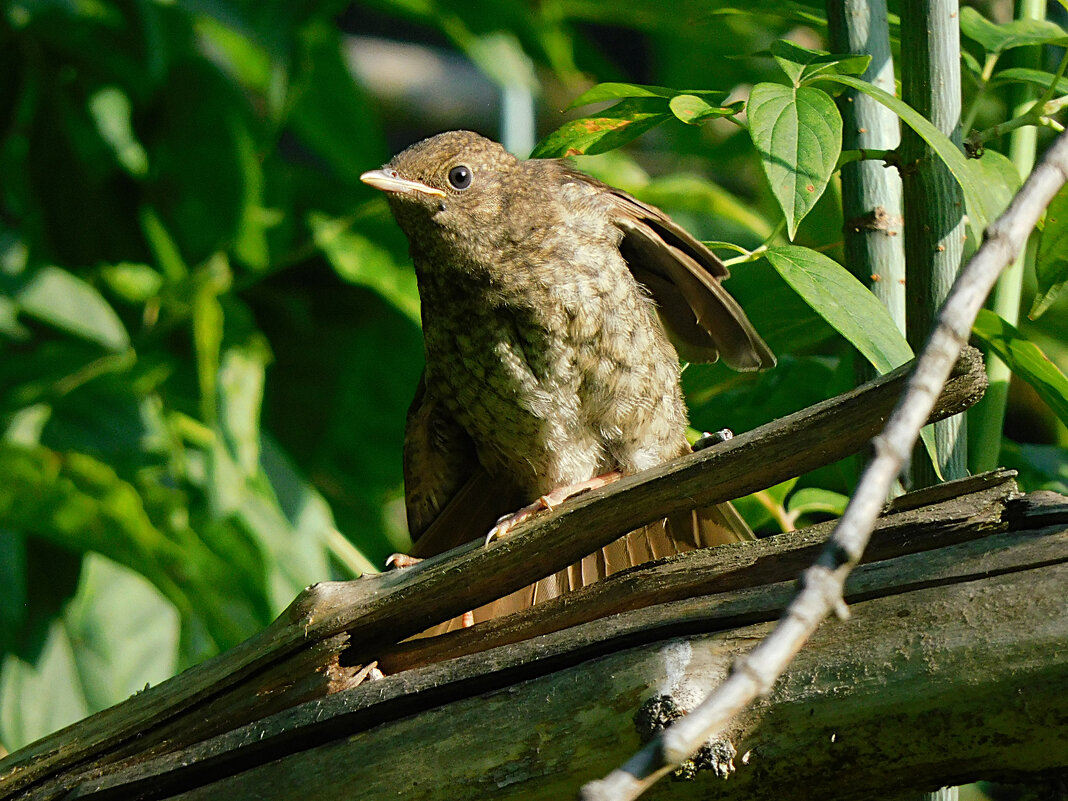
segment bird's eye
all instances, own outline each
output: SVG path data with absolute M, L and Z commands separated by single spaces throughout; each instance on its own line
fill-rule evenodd
M 451 186 L 459 191 L 467 188 L 471 185 L 472 175 L 471 171 L 467 166 L 460 165 L 452 168 L 448 174 L 448 180 Z

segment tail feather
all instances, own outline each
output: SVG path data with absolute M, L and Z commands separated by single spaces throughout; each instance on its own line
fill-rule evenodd
M 509 595 L 476 609 L 473 614 L 475 623 L 517 612 L 588 585 L 627 568 L 671 555 L 728 543 L 755 540 L 755 536 L 733 505 L 725 503 L 676 515 L 633 531 L 569 567 Z M 460 618 L 455 618 L 425 632 L 421 636 L 429 636 L 460 628 Z

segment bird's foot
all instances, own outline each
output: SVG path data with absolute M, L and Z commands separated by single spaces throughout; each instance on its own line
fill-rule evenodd
M 423 559 L 400 553 L 394 553 L 389 556 L 385 563 L 387 568 L 397 569 L 409 567 L 423 561 Z
M 532 503 L 511 514 L 502 516 L 486 536 L 485 543 L 487 545 L 507 535 L 511 530 L 537 513 L 544 510 L 553 510 L 568 498 L 605 486 L 618 480 L 623 474 L 619 471 L 612 471 L 581 482 L 557 488 L 542 496 Z
M 705 431 L 694 443 L 691 449 L 696 452 L 725 442 L 733 438 L 733 432 L 729 429 L 725 428 L 713 433 Z

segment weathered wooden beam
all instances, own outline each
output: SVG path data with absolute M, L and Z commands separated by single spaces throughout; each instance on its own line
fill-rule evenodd
M 846 585 L 851 617 L 825 625 L 775 688 L 712 753 L 714 766 L 727 781 L 707 775 L 653 790 L 680 799 L 709 797 L 736 798 L 859 798 L 982 778 L 1009 778 L 1068 765 L 1068 612 L 1062 591 L 1068 576 L 1068 499 L 1048 494 L 1008 502 L 992 531 L 990 515 L 978 509 L 971 529 L 981 536 L 860 566 Z M 65 786 L 71 799 L 289 799 L 402 797 L 414 799 L 569 798 L 584 781 L 624 759 L 637 746 L 636 718 L 693 705 L 726 671 L 732 659 L 763 635 L 793 590 L 788 580 L 656 604 L 518 643 L 413 670 L 300 706 L 192 747 Z M 875 535 L 900 543 L 908 530 L 890 525 Z M 637 570 L 653 575 L 695 555 Z M 924 536 L 929 526 L 916 520 L 911 536 Z M 38 791 L 27 798 L 56 798 Z
M 273 624 L 241 645 L 127 701 L 43 739 L 0 761 L 0 799 L 56 776 L 75 765 L 106 763 L 151 751 L 173 750 L 327 693 L 349 682 L 360 666 L 391 645 L 430 626 L 517 589 L 574 562 L 628 530 L 680 510 L 737 498 L 862 450 L 879 429 L 901 391 L 908 366 L 847 393 L 738 436 L 728 442 L 573 499 L 552 512 L 536 518 L 489 548 L 474 542 L 411 568 L 348 582 L 325 583 L 309 587 Z M 985 374 L 978 351 L 967 352 L 944 390 L 931 420 L 957 413 L 976 402 L 985 389 Z M 349 669 L 340 665 L 336 655 L 343 650 Z

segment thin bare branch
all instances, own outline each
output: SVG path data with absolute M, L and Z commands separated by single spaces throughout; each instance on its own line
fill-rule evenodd
M 618 769 L 584 787 L 581 796 L 585 801 L 634 799 L 724 729 L 738 713 L 767 692 L 823 620 L 833 610 L 842 618 L 849 614 L 842 597 L 845 578 L 860 559 L 893 480 L 897 477 L 967 338 L 977 313 L 1002 270 L 1014 259 L 1047 206 L 1068 177 L 1068 136 L 1060 135 L 1003 215 L 989 227 L 984 243 L 955 282 L 903 394 L 881 434 L 873 440 L 875 455 L 865 470 L 854 495 L 821 556 L 801 577 L 799 591 L 773 631 L 747 655 L 737 661 L 727 679 L 692 713 L 665 730 Z

